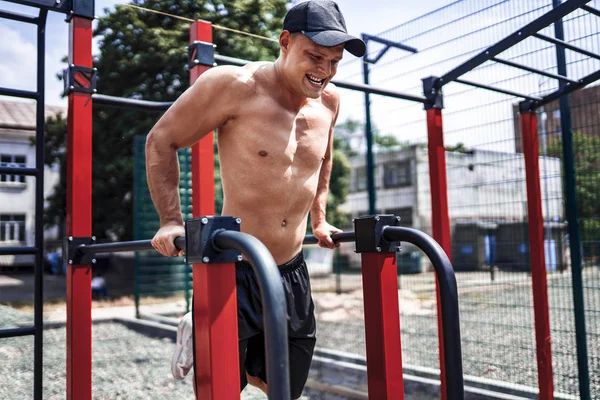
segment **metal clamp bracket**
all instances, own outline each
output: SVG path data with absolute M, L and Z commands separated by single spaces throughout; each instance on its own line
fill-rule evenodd
M 422 79 L 424 96 L 426 97 L 427 101 L 424 105 L 426 110 L 431 109 L 444 109 L 443 100 L 443 94 L 442 89 L 437 87 L 438 77 L 432 76 Z
M 71 64 L 69 67 L 63 70 L 64 95 L 68 95 L 72 92 L 87 93 L 96 93 L 97 91 L 96 87 L 97 77 L 97 68 L 93 68 L 78 66 Z
M 222 250 L 214 246 L 212 238 L 219 232 L 225 230 L 229 230 L 239 232 L 241 220 L 238 218 L 224 216 L 216 217 L 206 217 L 188 219 L 185 224 L 186 236 L 186 262 L 191 263 L 230 263 L 242 260 L 241 252 L 234 250 Z
M 92 253 L 84 254 L 79 250 L 79 246 L 95 244 L 96 240 L 96 236 L 88 237 L 76 237 L 70 236 L 63 239 L 63 255 L 65 255 L 67 264 L 72 265 L 91 265 L 96 263 L 95 254 Z
M 400 242 L 388 242 L 383 237 L 383 228 L 387 226 L 398 226 L 400 222 L 400 217 L 389 214 L 384 215 L 366 216 L 354 219 L 355 232 L 356 238 L 356 253 L 392 252 L 401 251 L 401 246 Z
M 209 43 L 200 41 L 196 41 L 188 46 L 188 66 L 190 69 L 198 65 L 210 66 L 211 67 L 216 66 L 214 55 L 216 45 Z

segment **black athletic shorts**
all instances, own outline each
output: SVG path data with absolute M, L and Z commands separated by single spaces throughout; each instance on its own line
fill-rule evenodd
M 303 255 L 299 253 L 296 257 L 279 267 L 282 278 L 287 304 L 291 394 L 293 399 L 300 397 L 308 376 L 316 339 L 316 326 L 314 314 L 314 307 L 307 268 Z M 252 376 L 258 377 L 267 383 L 265 357 L 264 330 L 262 316 L 263 311 L 259 287 L 251 266 L 247 261 L 236 262 L 236 270 L 240 371 L 240 392 L 247 384 L 246 372 Z

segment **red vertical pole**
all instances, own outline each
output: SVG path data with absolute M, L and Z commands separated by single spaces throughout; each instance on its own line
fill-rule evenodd
M 443 134 L 442 111 L 440 108 L 429 108 L 427 112 L 428 142 L 429 173 L 430 179 L 430 187 L 432 210 L 432 236 L 442 247 L 451 260 L 451 253 L 450 222 L 449 218 L 445 151 Z M 437 277 L 436 278 L 437 311 L 438 325 L 439 359 L 440 363 L 441 395 L 442 400 L 446 400 L 446 377 L 444 351 L 442 322 L 441 313 L 441 302 Z
M 396 253 L 361 253 L 362 267 L 367 365 L 368 388 L 369 398 L 385 400 L 397 399 L 404 400 L 404 390 L 402 370 L 402 352 L 401 348 L 397 277 Z
M 194 384 L 196 389 L 196 398 L 206 400 L 239 399 L 239 390 L 240 386 L 239 367 L 235 265 L 231 264 L 193 264 L 193 286 L 194 300 L 193 304 L 195 352 Z M 194 217 L 215 215 L 215 208 L 213 132 L 211 132 L 192 147 L 192 165 L 193 213 Z M 212 43 L 212 25 L 204 21 L 196 21 L 190 27 L 190 44 L 199 41 Z M 210 68 L 210 66 L 197 65 L 190 70 L 190 84 L 194 83 L 201 74 Z
M 540 182 L 539 159 L 539 148 L 537 130 L 537 119 L 534 112 L 526 112 L 521 114 L 521 126 L 526 175 L 527 193 L 528 226 L 531 270 L 534 308 L 536 339 L 536 348 L 538 372 L 539 399 L 544 400 L 553 399 L 553 379 L 548 298 L 546 273 L 545 264 L 542 201 Z
M 68 96 L 68 123 L 67 202 L 67 236 L 91 237 L 92 228 L 92 105 L 91 94 L 71 92 Z M 92 400 L 92 330 L 91 307 L 91 267 L 70 265 L 67 272 L 67 400 Z M 92 20 L 73 16 L 70 23 L 70 38 L 69 63 L 79 66 L 92 67 Z

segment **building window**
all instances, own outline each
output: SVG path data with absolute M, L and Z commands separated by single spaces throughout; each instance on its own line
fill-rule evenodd
M 402 162 L 394 162 L 388 163 L 384 165 L 384 187 L 387 188 L 405 187 L 411 185 L 410 161 L 404 161 Z
M 0 242 L 7 242 L 12 241 L 25 242 L 25 215 L 14 215 L 0 214 Z
M 400 222 L 400 226 L 407 227 L 413 227 L 413 211 L 412 207 L 402 207 L 404 208 L 387 209 L 385 213 L 388 214 L 392 214 L 401 218 Z
M 363 191 L 367 190 L 367 181 L 366 168 L 364 167 L 360 167 L 356 169 L 356 183 L 355 185 L 356 191 Z
M 0 154 L 0 166 L 7 167 L 15 167 L 26 168 L 26 156 L 22 155 L 6 154 Z M 0 174 L 0 182 L 16 182 L 25 183 L 25 176 L 21 175 L 16 175 Z

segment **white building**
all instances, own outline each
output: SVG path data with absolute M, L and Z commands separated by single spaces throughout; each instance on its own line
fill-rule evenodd
M 449 214 L 451 222 L 453 256 L 454 260 L 464 260 L 464 269 L 483 268 L 492 252 L 496 262 L 514 266 L 527 257 L 528 249 L 526 230 L 527 206 L 525 167 L 523 153 L 505 153 L 476 149 L 461 151 L 446 151 Z M 428 153 L 425 145 L 414 145 L 402 149 L 375 154 L 376 213 L 393 214 L 402 217 L 401 225 L 415 228 L 431 234 L 431 207 Z M 561 161 L 557 158 L 539 157 L 542 195 L 542 206 L 547 228 L 547 244 L 555 254 L 546 256 L 552 260 L 562 259 L 564 222 Z M 341 209 L 354 217 L 369 214 L 365 155 L 358 155 L 351 159 L 352 171 L 349 197 Z
M 0 174 L 0 246 L 34 246 L 35 240 L 35 177 Z M 36 168 L 36 150 L 32 140 L 35 139 L 35 126 L 36 104 L 32 103 L 9 101 L 0 101 L 0 162 L 2 166 L 10 166 Z M 59 178 L 58 166 L 52 168 L 44 167 L 44 197 L 50 194 Z M 0 266 L 33 265 L 33 256 L 27 255 L 13 256 L 0 256 Z M 60 113 L 66 117 L 66 108 L 51 106 L 46 106 L 45 118 Z M 56 230 L 45 231 L 45 239 L 56 239 L 57 234 Z

